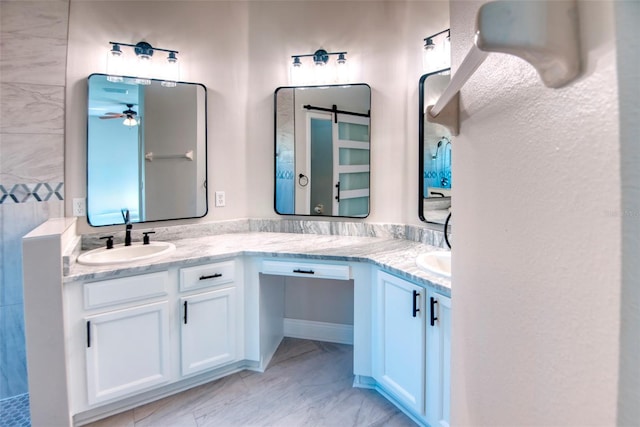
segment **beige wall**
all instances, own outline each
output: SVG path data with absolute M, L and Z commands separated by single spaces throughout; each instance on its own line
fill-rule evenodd
M 158 47 L 179 49 L 183 80 L 205 83 L 209 92 L 209 192 L 211 201 L 215 190 L 226 190 L 227 207 L 217 209 L 210 203 L 209 214 L 202 221 L 249 217 L 277 217 L 273 210 L 273 150 L 274 128 L 273 94 L 277 87 L 287 85 L 291 54 L 312 52 L 321 47 L 330 50 L 347 50 L 360 81 L 372 86 L 372 209 L 368 222 L 418 223 L 417 206 L 417 88 L 421 70 L 421 45 L 424 37 L 448 26 L 448 4 L 442 1 L 424 2 L 384 1 L 348 2 L 309 1 L 201 2 L 127 2 L 127 13 L 123 13 L 110 1 L 71 1 L 67 106 L 66 174 L 68 194 L 73 197 L 85 196 L 85 119 L 86 77 L 93 72 L 103 72 L 109 41 L 136 42 L 143 39 Z M 80 223 L 80 231 L 95 231 Z M 65 207 L 70 211 L 70 200 Z
M 613 2 L 578 1 L 584 74 L 566 88 L 555 90 L 544 88 L 533 67 L 518 58 L 492 53 L 463 89 L 461 135 L 455 140 L 453 206 L 456 223 L 453 254 L 452 425 L 581 425 L 616 425 L 616 413 L 620 340 L 621 252 L 621 217 L 620 138 Z M 459 65 L 472 43 L 476 12 L 482 2 L 452 1 L 451 16 L 454 67 Z

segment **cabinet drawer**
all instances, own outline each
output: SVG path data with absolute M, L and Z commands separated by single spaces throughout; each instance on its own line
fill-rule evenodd
M 235 261 L 228 261 L 217 263 L 185 268 L 180 268 L 180 291 L 186 291 L 190 290 L 216 286 L 233 282 L 235 273 Z
M 168 277 L 168 271 L 114 279 L 88 283 L 84 285 L 84 309 L 91 309 L 125 303 L 155 297 L 167 295 Z
M 350 267 L 347 265 L 326 264 L 288 261 L 279 261 L 265 260 L 262 264 L 262 273 L 268 274 L 318 278 L 327 279 L 350 280 Z

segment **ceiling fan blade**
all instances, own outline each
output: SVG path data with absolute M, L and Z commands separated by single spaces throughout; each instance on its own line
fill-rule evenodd
M 110 113 L 108 113 L 104 115 L 99 117 L 101 119 L 112 119 L 126 117 L 122 114 Z

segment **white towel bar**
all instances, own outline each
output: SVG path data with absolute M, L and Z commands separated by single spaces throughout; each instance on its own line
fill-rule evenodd
M 154 155 L 154 153 L 153 152 L 149 152 L 145 154 L 145 159 L 148 161 L 152 161 L 155 159 L 187 159 L 191 161 L 193 161 L 193 150 L 191 150 L 183 154 L 160 155 Z
M 536 69 L 545 85 L 551 88 L 559 88 L 573 81 L 580 72 L 579 36 L 578 31 L 578 14 L 576 0 L 552 0 L 538 1 L 504 0 L 492 2 L 482 5 L 478 12 L 474 44 L 438 100 L 433 106 L 427 107 L 427 121 L 444 125 L 456 136 L 459 132 L 459 119 L 458 94 L 464 85 L 486 58 L 489 52 L 507 53 L 520 57 L 528 62 Z

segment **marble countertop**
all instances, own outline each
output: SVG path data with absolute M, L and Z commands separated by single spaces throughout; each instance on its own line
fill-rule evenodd
M 442 250 L 441 248 L 402 239 L 378 237 L 353 237 L 349 236 L 262 232 L 248 232 L 216 235 L 203 237 L 172 240 L 176 247 L 175 251 L 161 258 L 117 265 L 101 266 L 88 266 L 79 264 L 72 260 L 69 267 L 69 273 L 64 278 L 64 283 L 112 278 L 160 270 L 178 266 L 182 267 L 216 261 L 242 255 L 251 256 L 356 262 L 365 262 L 378 266 L 391 273 L 422 285 L 431 286 L 450 296 L 451 283 L 448 279 L 423 271 L 416 266 L 415 260 L 418 255 L 424 252 Z

